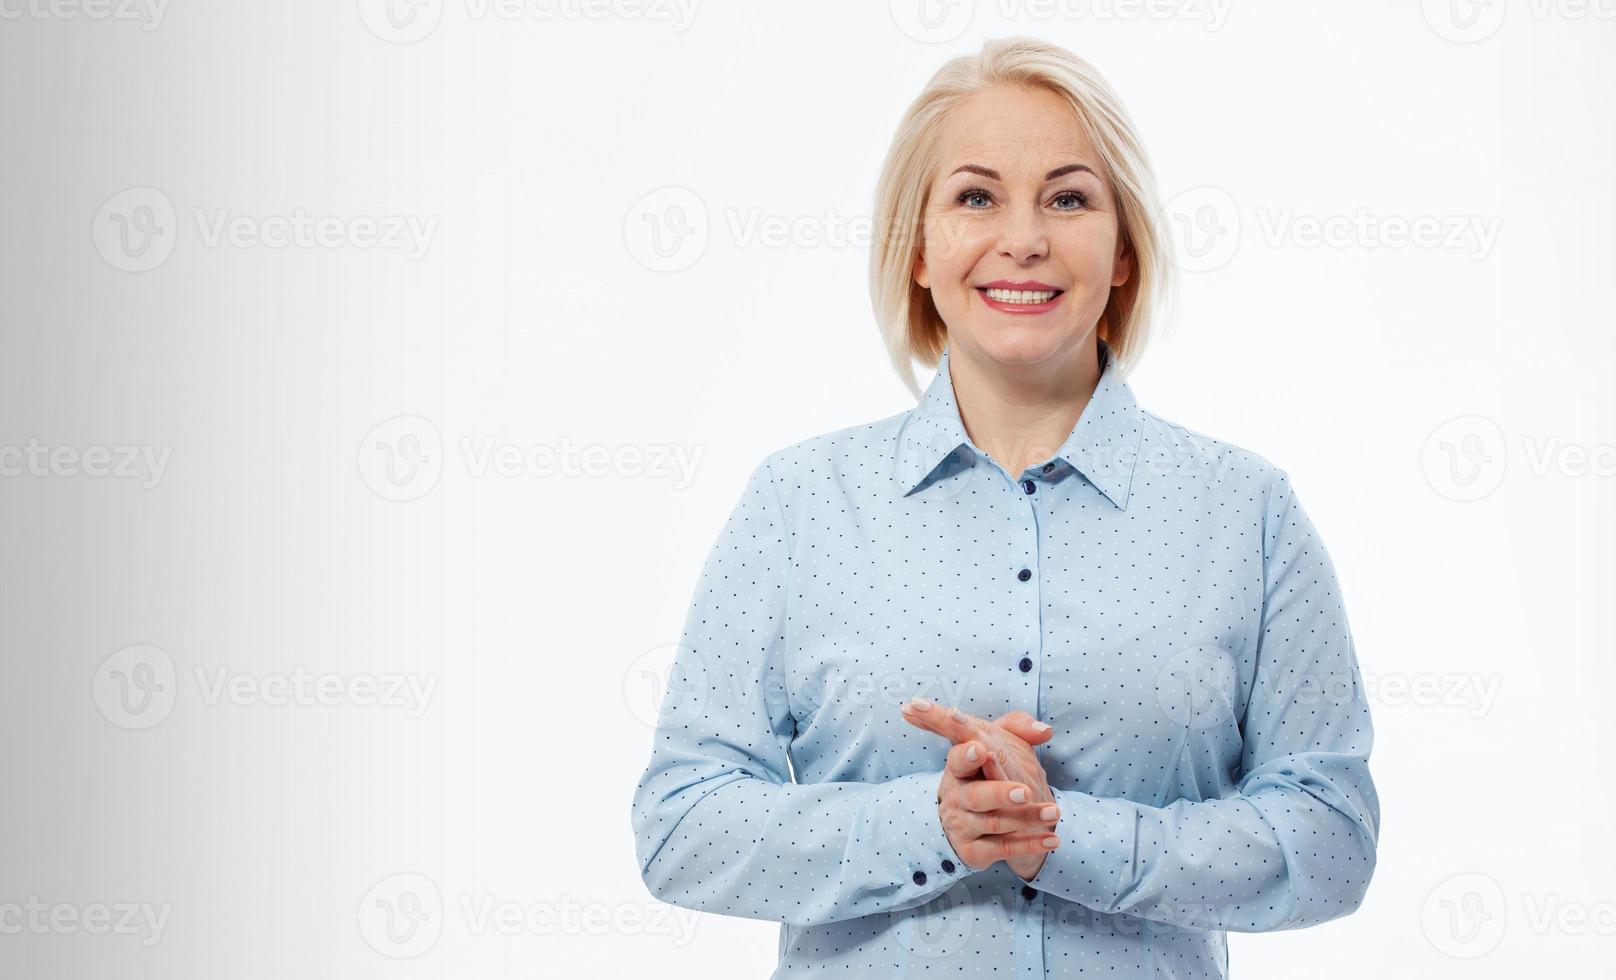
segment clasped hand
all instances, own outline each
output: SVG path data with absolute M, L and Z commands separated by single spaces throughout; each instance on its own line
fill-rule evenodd
M 952 708 L 940 706 L 922 697 L 903 704 L 902 715 L 907 722 L 953 741 L 938 789 L 939 817 L 948 840 L 965 864 L 975 870 L 984 870 L 1000 859 L 1025 880 L 1037 875 L 1048 852 L 1060 844 L 1053 832 L 1060 812 L 1033 746 L 1049 740 L 1053 730 L 1024 711 L 1013 711 L 991 722 Z

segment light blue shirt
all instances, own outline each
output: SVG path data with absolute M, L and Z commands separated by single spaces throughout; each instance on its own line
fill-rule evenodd
M 1301 928 L 1347 914 L 1360 905 L 1375 866 L 1380 804 L 1369 771 L 1372 723 L 1334 568 L 1286 473 L 1255 454 L 1144 412 L 1101 342 L 1102 379 L 1067 440 L 1038 464 L 1011 475 L 970 440 L 959 417 L 946 351 L 920 404 L 914 410 L 806 440 L 768 455 L 755 470 L 708 557 L 689 611 L 631 817 L 644 883 L 658 899 L 694 910 L 782 922 L 777 977 L 1227 977 L 1227 932 Z M 1029 883 L 1001 862 L 977 873 L 960 862 L 941 826 L 936 799 L 949 741 L 904 722 L 898 705 L 917 694 L 989 719 L 1022 708 L 1055 728 L 1038 752 L 1060 807 L 1059 846 Z

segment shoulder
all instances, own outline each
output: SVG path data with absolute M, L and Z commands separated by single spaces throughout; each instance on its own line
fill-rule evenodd
M 773 481 L 782 496 L 792 495 L 827 479 L 860 482 L 879 476 L 890 476 L 898 434 L 911 411 L 907 410 L 872 421 L 828 431 L 799 440 L 767 453 L 757 468 Z
M 1289 495 L 1289 474 L 1266 456 L 1250 448 L 1199 431 L 1141 408 L 1142 430 L 1139 465 L 1145 476 L 1173 476 L 1180 480 L 1187 479 L 1227 501 L 1243 501 L 1265 508 L 1276 496 Z

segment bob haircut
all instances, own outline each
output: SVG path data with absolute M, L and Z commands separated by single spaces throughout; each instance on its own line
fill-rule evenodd
M 1100 159 L 1101 169 L 1117 200 L 1120 238 L 1132 252 L 1133 266 L 1128 282 L 1113 289 L 1098 322 L 1099 337 L 1107 342 L 1124 372 L 1141 356 L 1154 317 L 1171 293 L 1171 255 L 1151 165 L 1129 114 L 1107 82 L 1092 65 L 1058 45 L 1029 37 L 989 39 L 978 54 L 956 57 L 941 67 L 906 111 L 883 164 L 875 193 L 873 227 L 885 230 L 872 244 L 869 275 L 873 308 L 889 355 L 903 382 L 918 399 L 921 392 L 914 373 L 914 360 L 935 367 L 946 344 L 946 328 L 929 294 L 912 277 L 923 242 L 923 216 L 928 203 L 931 180 L 941 162 L 937 158 L 942 128 L 949 111 L 976 93 L 998 85 L 1015 84 L 1046 89 L 1067 100 Z

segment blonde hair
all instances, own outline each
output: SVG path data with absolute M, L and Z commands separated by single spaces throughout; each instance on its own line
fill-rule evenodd
M 989 39 L 978 54 L 953 58 L 938 70 L 904 114 L 882 168 L 874 196 L 873 227 L 884 231 L 872 243 L 869 276 L 874 311 L 890 357 L 905 385 L 918 397 L 913 360 L 935 367 L 946 343 L 946 328 L 927 290 L 914 283 L 913 271 L 922 246 L 923 220 L 943 126 L 949 111 L 971 96 L 996 85 L 1015 84 L 1045 89 L 1067 100 L 1097 154 L 1118 202 L 1119 233 L 1134 255 L 1129 281 L 1113 289 L 1099 320 L 1099 333 L 1124 371 L 1142 354 L 1154 316 L 1170 294 L 1171 258 L 1151 164 L 1128 113 L 1107 82 L 1092 65 L 1058 45 L 1029 37 Z

